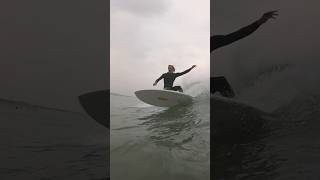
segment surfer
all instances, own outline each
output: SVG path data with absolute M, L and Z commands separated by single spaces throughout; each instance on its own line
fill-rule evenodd
M 169 90 L 170 90 L 176 91 L 183 92 L 183 88 L 182 90 L 181 86 L 173 86 L 173 83 L 176 78 L 189 72 L 194 68 L 197 66 L 195 65 L 194 65 L 190 68 L 182 72 L 177 73 L 173 73 L 175 72 L 175 69 L 173 65 L 168 65 L 168 72 L 163 74 L 154 82 L 153 86 L 156 86 L 158 82 L 162 79 L 164 79 L 164 89 Z
M 274 19 L 278 15 L 277 11 L 271 11 L 264 13 L 261 18 L 260 18 L 251 24 L 236 31 L 232 33 L 225 35 L 214 35 L 210 37 L 210 53 L 219 48 L 230 44 L 245 37 L 246 37 L 256 31 L 261 25 L 265 23 L 270 19 Z M 212 77 L 210 81 L 211 87 L 211 93 L 213 94 L 216 92 L 220 92 L 222 96 L 228 97 L 232 97 L 236 96 L 232 88 L 228 82 L 225 77 L 221 76 L 219 77 Z

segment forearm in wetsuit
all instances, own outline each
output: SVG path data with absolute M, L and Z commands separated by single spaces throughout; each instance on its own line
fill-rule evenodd
M 225 46 L 243 38 L 251 34 L 257 30 L 263 23 L 261 20 L 258 20 L 253 23 L 234 32 L 227 35 L 215 35 L 210 37 L 210 52 L 211 52 L 218 48 Z
M 191 71 L 192 69 L 192 67 L 182 72 L 178 73 L 176 73 L 176 77 L 178 77 L 187 73 Z
M 157 83 L 164 77 L 163 73 L 158 79 L 156 79 L 155 83 Z

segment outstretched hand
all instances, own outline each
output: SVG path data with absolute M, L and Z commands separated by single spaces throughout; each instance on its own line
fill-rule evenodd
M 194 65 L 191 67 L 192 69 L 196 67 L 196 65 Z
M 154 86 L 158 85 L 157 84 L 156 81 L 153 85 Z
M 273 10 L 275 11 L 270 11 L 263 14 L 263 16 L 259 19 L 263 22 L 261 23 L 264 23 L 270 19 L 272 18 L 273 19 L 277 18 L 275 17 L 279 15 L 277 10 Z

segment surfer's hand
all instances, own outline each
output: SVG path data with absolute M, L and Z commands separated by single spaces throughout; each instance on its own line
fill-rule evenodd
M 275 19 L 276 16 L 278 16 L 278 11 L 276 10 L 272 11 L 270 11 L 263 14 L 263 16 L 258 20 L 262 23 L 266 23 L 265 22 L 272 18 L 273 19 Z
M 194 65 L 191 67 L 192 69 L 196 67 L 196 65 Z
M 157 84 L 156 81 L 153 85 L 154 86 L 158 85 Z

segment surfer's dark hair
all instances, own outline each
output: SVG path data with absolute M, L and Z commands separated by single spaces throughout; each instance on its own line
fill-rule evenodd
M 173 65 L 168 65 L 168 71 L 170 67 L 172 67 L 174 71 L 175 69 Z

